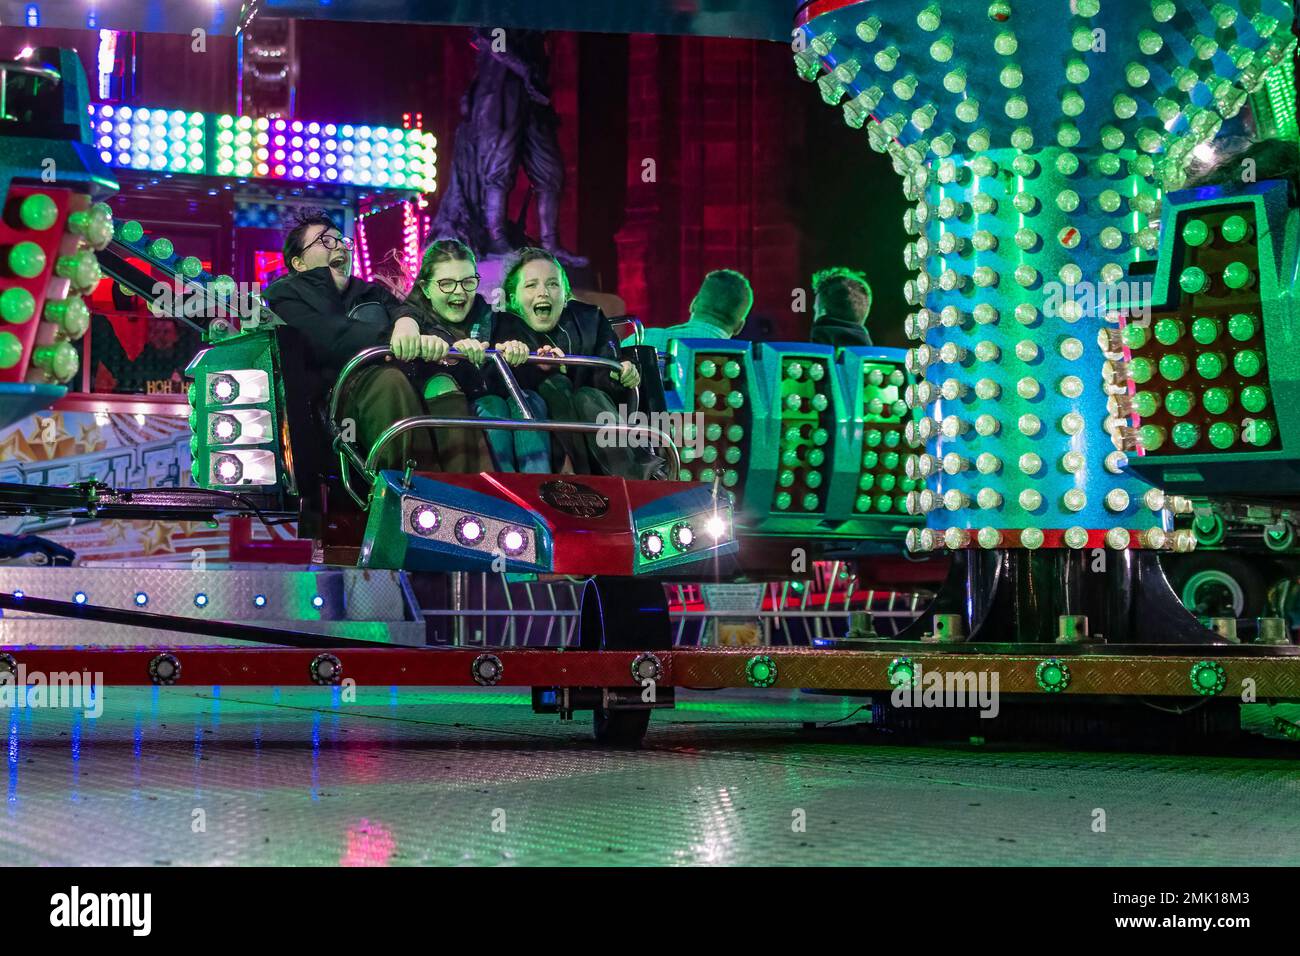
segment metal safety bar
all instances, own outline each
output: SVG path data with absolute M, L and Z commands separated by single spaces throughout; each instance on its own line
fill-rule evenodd
M 671 438 L 658 429 L 620 425 L 602 426 L 588 423 L 538 422 L 532 415 L 508 363 L 498 349 L 486 349 L 483 354 L 497 369 L 512 400 L 520 410 L 521 420 L 483 419 L 449 419 L 424 416 L 400 420 L 377 438 L 364 461 L 353 446 L 342 438 L 342 430 L 338 424 L 338 414 L 345 385 L 358 368 L 393 354 L 390 346 L 378 346 L 363 350 L 346 363 L 340 372 L 330 396 L 328 419 L 333 441 L 339 453 L 342 485 L 349 495 L 364 511 L 368 502 L 352 488 L 349 465 L 361 471 L 372 484 L 377 473 L 373 466 L 376 457 L 375 450 L 406 431 L 419 427 L 435 428 L 476 427 L 482 429 L 525 430 L 596 433 L 608 429 L 628 434 L 642 434 L 657 438 L 660 445 L 669 449 L 676 475 L 680 470 L 680 455 Z M 531 354 L 524 359 L 524 364 L 559 365 L 607 369 L 612 373 L 622 372 L 621 363 L 599 357 L 566 355 L 561 358 Z M 629 387 L 632 411 L 640 407 L 639 387 Z M 451 348 L 445 357 L 470 362 L 464 353 Z
M 379 453 L 386 444 L 403 433 L 419 428 L 474 428 L 482 430 L 538 431 L 593 434 L 609 431 L 630 435 L 645 435 L 658 439 L 658 445 L 668 450 L 673 474 L 679 474 L 681 467 L 680 454 L 672 440 L 666 433 L 649 426 L 632 426 L 621 424 L 602 425 L 594 423 L 576 422 L 529 421 L 481 418 L 468 419 L 420 416 L 400 420 L 381 433 L 375 441 L 363 467 L 372 484 L 378 474 L 375 464 Z

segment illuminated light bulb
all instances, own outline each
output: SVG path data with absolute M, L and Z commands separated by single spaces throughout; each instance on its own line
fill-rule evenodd
M 954 112 L 958 120 L 964 123 L 973 123 L 979 120 L 980 109 L 980 105 L 978 100 L 971 98 L 960 101 L 956 106 Z
M 1017 266 L 1014 272 L 1014 276 L 1018 284 L 1026 288 L 1030 288 L 1037 284 L 1039 277 L 1038 269 L 1028 264 L 1022 264 Z
M 1000 350 L 996 344 L 990 341 L 985 340 L 978 343 L 975 349 L 975 357 L 977 361 L 984 362 L 997 362 L 1000 356 Z
M 1071 436 L 1081 434 L 1086 426 L 1085 420 L 1078 412 L 1069 412 L 1061 418 L 1061 425 L 1062 431 Z
M 1088 542 L 1088 534 L 1087 530 L 1079 526 L 1073 526 L 1065 530 L 1063 536 L 1063 540 L 1066 545 L 1072 549 L 1078 550 L 1084 548 Z
M 1031 228 L 1027 227 L 1022 227 L 1016 231 L 1013 238 L 1016 245 L 1023 251 L 1032 251 L 1039 243 L 1039 234 Z M 1017 271 L 1017 279 L 1020 275 Z
M 945 232 L 940 237 L 938 243 L 938 249 L 941 254 L 947 255 L 960 254 L 965 248 L 966 240 L 955 233 Z M 944 286 L 945 276 L 953 270 L 946 270 L 940 279 L 941 287 L 945 287 L 946 291 L 953 291 Z M 953 288 L 961 287 L 954 284 Z
M 918 438 L 922 441 L 928 441 L 936 437 L 938 433 L 938 423 L 934 420 L 927 417 L 916 422 L 915 430 Z
M 1212 37 L 1202 35 L 1198 35 L 1193 39 L 1191 44 L 1195 55 L 1199 60 L 1206 61 L 1212 59 L 1219 49 L 1217 41 Z
M 913 553 L 921 552 L 923 548 L 920 529 L 912 528 L 907 531 L 905 538 L 905 544 L 908 550 Z M 858 510 L 866 510 L 863 507 Z
M 1058 192 L 1056 199 L 1056 204 L 1059 209 L 1064 212 L 1071 213 L 1078 209 L 1080 202 L 1080 197 L 1076 191 L 1069 189 L 1064 189 Z
M 1004 111 L 1007 116 L 1014 120 L 1022 119 L 1028 115 L 1028 104 L 1025 97 L 1019 95 L 1015 95 L 1008 98 L 1004 107 Z
M 879 51 L 874 55 L 873 60 L 877 68 L 884 72 L 892 72 L 897 65 L 900 55 L 898 48 L 892 45 Z
M 951 512 L 955 512 L 961 510 L 970 506 L 971 501 L 968 495 L 956 489 L 951 489 L 943 494 L 943 502 L 945 509 Z
M 997 382 L 988 378 L 977 380 L 975 387 L 975 393 L 978 398 L 982 400 L 991 400 L 995 399 L 1000 395 L 1001 389 Z
M 1027 412 L 1018 419 L 1018 428 L 1022 434 L 1032 437 L 1040 432 L 1042 427 L 1041 420 L 1038 416 Z
M 966 280 L 964 275 L 950 268 L 944 270 L 941 274 L 939 280 L 939 287 L 945 291 L 955 291 L 963 288 Z M 951 235 L 946 232 L 945 237 Z
M 935 455 L 923 454 L 917 457 L 917 464 L 916 469 L 918 477 L 927 478 L 941 470 L 943 465 Z
M 1014 158 L 1011 165 L 1013 172 L 1020 176 L 1027 177 L 1032 176 L 1036 171 L 1038 167 L 1037 163 L 1032 157 L 1025 154 L 1020 154 Z
M 1078 52 L 1087 52 L 1093 49 L 1094 38 L 1092 29 L 1086 26 L 1081 25 L 1075 27 L 1071 35 L 1071 46 Z
M 1013 130 L 1010 137 L 1011 145 L 1015 148 L 1026 152 L 1032 149 L 1034 144 L 1034 136 L 1031 128 L 1022 125 Z
M 993 488 L 986 487 L 977 492 L 976 502 L 979 508 L 986 510 L 991 510 L 1001 507 L 1003 500 L 1003 496 Z
M 1001 460 L 995 455 L 988 452 L 984 452 L 979 455 L 976 460 L 976 468 L 979 473 L 985 475 L 993 474 L 1000 470 L 1002 466 Z
M 1115 527 L 1110 529 L 1106 532 L 1105 539 L 1107 546 L 1115 550 L 1125 550 L 1129 548 L 1131 541 L 1131 537 L 1130 532 L 1121 527 Z
M 1022 530 L 1020 536 L 1020 544 L 1025 548 L 1032 550 L 1036 550 L 1043 545 L 1045 537 L 1042 530 L 1034 527 L 1030 527 Z
M 1039 314 L 1037 308 L 1029 302 L 1024 302 L 1017 305 L 1013 314 L 1017 321 L 1023 325 L 1028 326 L 1033 324 L 1037 321 Z
M 1124 469 L 1127 465 L 1127 456 L 1121 451 L 1116 451 L 1108 454 L 1104 461 L 1104 467 L 1109 473 L 1118 475 L 1123 473 Z
M 972 277 L 976 286 L 983 288 L 989 288 L 997 285 L 999 281 L 999 275 L 991 266 L 977 266 L 974 271 Z
M 1021 472 L 1028 475 L 1034 475 L 1039 473 L 1042 468 L 1042 461 L 1040 456 L 1035 453 L 1030 452 L 1021 455 L 1018 460 L 1018 466 Z M 1032 416 L 1023 416 L 1026 417 L 1034 417 Z
M 968 355 L 968 351 L 966 349 L 954 342 L 947 342 L 939 349 L 939 358 L 941 362 L 951 364 L 958 364 L 965 360 Z
M 1041 391 L 1041 386 L 1038 380 L 1030 376 L 1026 376 L 1021 378 L 1017 383 L 1017 393 L 1022 399 L 1031 400 L 1037 397 Z
M 1022 362 L 1029 363 L 1034 361 L 1040 356 L 1040 349 L 1036 342 L 1030 339 L 1022 339 L 1015 345 L 1015 354 Z
M 1041 493 L 1034 489 L 1023 489 L 1018 496 L 1018 502 L 1021 508 L 1026 511 L 1031 512 L 1038 510 L 1042 505 L 1043 501 L 1043 497 Z
M 1018 64 L 1007 64 L 1001 71 L 999 75 L 999 81 L 1004 88 L 1011 89 L 1017 89 L 1023 84 L 1023 72 L 1021 68 Z
M 1082 510 L 1086 507 L 1087 501 L 1085 492 L 1077 488 L 1066 491 L 1062 500 L 1063 506 L 1068 510 L 1072 512 L 1078 512 Z
M 1091 73 L 1090 69 L 1085 61 L 1078 57 L 1071 57 L 1066 64 L 1065 74 L 1067 81 L 1073 84 L 1080 85 L 1085 84 L 1090 77 Z
M 1000 422 L 995 416 L 988 414 L 983 414 L 978 417 L 975 422 L 975 429 L 978 434 L 983 437 L 988 437 L 996 434 L 1000 428 Z
M 950 476 L 955 476 L 969 469 L 972 466 L 970 460 L 954 452 L 950 452 L 944 455 L 942 462 L 943 471 Z
M 944 542 L 945 546 L 951 550 L 955 550 L 967 547 L 970 543 L 971 538 L 970 533 L 966 529 L 955 527 L 950 527 L 943 532 Z
M 940 387 L 940 393 L 945 400 L 950 401 L 955 401 L 964 397 L 967 393 L 967 387 L 963 382 L 956 378 L 950 377 L 943 382 Z
M 955 95 L 959 95 L 965 91 L 967 82 L 967 76 L 966 71 L 962 66 L 948 72 L 943 79 L 943 83 L 945 90 Z
M 1103 229 L 1099 235 L 1099 241 L 1103 248 L 1113 251 L 1119 249 L 1122 245 L 1124 241 L 1123 232 L 1112 226 Z
M 1117 284 L 1125 278 L 1125 269 L 1117 263 L 1112 263 L 1103 264 L 1100 275 L 1101 274 L 1103 282 L 1112 285 Z
M 997 240 L 993 233 L 987 230 L 981 229 L 973 233 L 971 237 L 971 244 L 974 249 L 981 252 L 990 251 L 996 248 L 997 244 Z

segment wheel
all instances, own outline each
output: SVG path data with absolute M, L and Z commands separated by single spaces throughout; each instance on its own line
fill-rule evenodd
M 652 579 L 621 577 L 593 577 L 587 583 L 582 594 L 580 618 L 579 647 L 583 650 L 669 650 L 672 645 L 672 633 L 666 596 L 662 584 Z
M 1202 617 L 1256 618 L 1267 612 L 1266 581 L 1258 562 L 1253 563 L 1240 556 L 1219 552 L 1205 552 L 1186 556 L 1166 556 L 1162 562 L 1170 585 L 1188 610 Z
M 608 711 L 598 708 L 593 713 L 593 725 L 595 740 L 601 745 L 632 748 L 639 748 L 648 729 L 651 713 L 650 709 Z
M 579 630 L 579 645 L 581 650 L 669 650 L 672 645 L 672 633 L 666 596 L 662 584 L 652 579 L 617 577 L 594 577 L 588 581 L 582 595 Z M 608 746 L 639 747 L 647 731 L 651 713 L 650 708 L 609 711 L 598 708 L 593 712 L 593 726 L 596 742 Z

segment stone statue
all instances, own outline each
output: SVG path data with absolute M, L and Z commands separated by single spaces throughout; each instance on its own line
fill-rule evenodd
M 526 242 L 520 225 L 508 221 L 507 200 L 521 163 L 536 195 L 541 245 L 570 266 L 585 266 L 588 261 L 559 247 L 558 219 L 565 169 L 557 137 L 558 117 L 550 102 L 549 66 L 544 33 L 535 31 L 476 28 L 471 37 L 478 54 L 475 74 L 461 102 L 462 119 L 456 133 L 448 188 L 440 201 L 432 229 L 434 235 L 459 237 L 483 256 L 504 256 Z

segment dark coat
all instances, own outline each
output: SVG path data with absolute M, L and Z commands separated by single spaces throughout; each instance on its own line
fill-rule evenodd
M 315 397 L 319 398 L 332 387 L 342 367 L 359 352 L 367 348 L 388 343 L 399 302 L 387 287 L 353 277 L 341 292 L 336 288 L 330 268 L 322 267 L 290 274 L 272 283 L 265 291 L 264 301 L 282 320 L 302 334 L 311 353 Z
M 482 296 L 476 294 L 469 314 L 463 324 L 444 323 L 426 309 L 409 302 L 400 306 L 393 319 L 409 316 L 415 319 L 422 335 L 436 335 L 451 345 L 465 338 L 472 338 L 492 346 L 496 344 L 494 332 L 497 316 Z M 467 362 L 459 361 L 447 364 L 418 361 L 412 364 L 412 377 L 424 381 L 437 374 L 450 374 L 461 390 L 471 401 L 486 394 L 506 395 L 499 375 L 486 364 L 481 368 L 476 368 Z
M 519 316 L 511 312 L 498 312 L 495 342 L 523 341 L 533 353 L 546 344 L 555 346 L 567 355 L 579 355 L 610 359 L 617 362 L 622 360 L 619 341 L 609 322 L 599 307 L 571 299 L 566 305 L 556 326 L 548 333 L 535 331 Z M 569 366 L 566 373 L 577 387 L 593 386 L 616 396 L 626 392 L 605 370 Z M 555 371 L 543 371 L 534 365 L 524 365 L 514 370 L 521 387 L 536 390 L 542 379 Z
M 809 340 L 816 344 L 830 345 L 834 347 L 869 346 L 873 344 L 870 335 L 863 324 L 837 319 L 830 316 L 822 316 L 814 321 Z

